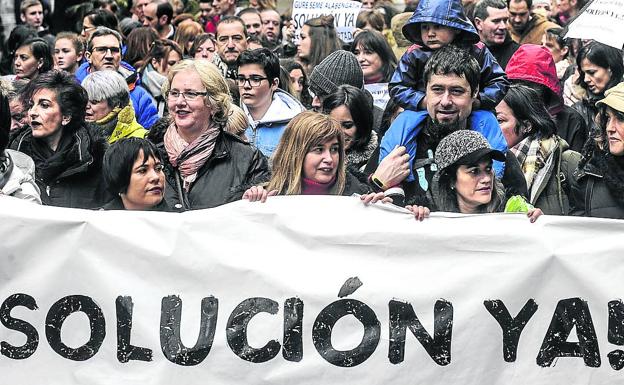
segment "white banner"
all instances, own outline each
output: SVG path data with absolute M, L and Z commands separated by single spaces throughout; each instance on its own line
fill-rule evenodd
M 359 1 L 343 0 L 293 0 L 292 7 L 292 18 L 295 28 L 295 41 L 299 41 L 301 29 L 307 20 L 325 15 L 332 15 L 334 18 L 334 23 L 338 37 L 345 42 L 349 42 L 353 41 L 353 33 L 355 29 L 357 16 L 359 13 L 362 5 Z
M 572 21 L 568 27 L 567 38 L 592 39 L 622 50 L 624 43 L 624 0 L 593 0 L 576 19 Z
M 178 214 L 170 213 L 96 212 L 36 206 L 9 198 L 0 199 L 0 299 L 1 383 L 6 384 L 355 384 L 406 383 L 429 384 L 620 384 L 624 359 L 623 252 L 624 221 L 543 216 L 533 225 L 521 213 L 467 216 L 435 214 L 423 222 L 416 222 L 410 214 L 377 206 L 365 207 L 355 197 L 273 197 L 265 204 L 242 201 L 214 209 Z
M 373 97 L 374 105 L 382 109 L 385 109 L 386 105 L 390 98 L 388 87 L 388 83 L 376 83 L 372 84 L 368 84 L 363 87 L 370 92 Z

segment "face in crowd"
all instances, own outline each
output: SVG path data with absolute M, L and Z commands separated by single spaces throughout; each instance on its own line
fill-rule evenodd
M 365 47 L 361 44 L 358 45 L 353 52 L 357 58 L 363 73 L 365 80 L 372 78 L 378 75 L 382 70 L 383 65 L 383 61 L 379 54 Z
M 486 158 L 473 165 L 461 165 L 457 168 L 454 188 L 456 192 L 460 212 L 468 213 L 477 211 L 478 207 L 489 204 L 492 198 L 493 185 L 495 178 L 491 159 Z
M 621 157 L 624 156 L 624 113 L 616 110 L 608 106 L 606 113 L 607 119 L 606 129 L 608 140 L 609 150 L 612 155 Z
M 304 87 L 305 78 L 302 69 L 295 68 L 289 72 L 290 82 L 291 88 L 297 97 L 299 98 Z
M 297 47 L 297 57 L 303 60 L 307 60 L 310 55 L 312 46 L 310 35 L 310 28 L 308 25 L 304 25 L 301 30 L 299 43 Z
M 31 79 L 37 75 L 39 71 L 43 64 L 43 59 L 36 59 L 32 52 L 31 45 L 27 44 L 19 47 L 16 51 L 14 57 L 14 74 L 23 79 Z
M 124 207 L 129 210 L 144 210 L 149 209 L 159 204 L 162 200 L 164 196 L 165 182 L 165 178 L 161 161 L 153 156 L 145 157 L 143 151 L 144 150 L 140 150 L 138 156 L 133 164 L 129 182 L 126 192 L 120 194 Z
M 238 57 L 247 47 L 247 42 L 245 34 L 245 29 L 244 25 L 238 22 L 232 22 L 230 23 L 222 23 L 218 25 L 216 37 L 217 41 L 217 50 L 221 58 L 227 65 L 235 65 Z
M 134 4 L 133 11 L 137 18 L 140 22 L 143 22 L 145 11 L 145 7 L 152 2 L 150 1 L 152 0 L 134 0 Z
M 351 113 L 348 107 L 343 105 L 337 107 L 330 111 L 330 116 L 339 122 L 344 136 L 345 150 L 348 150 L 351 146 L 355 138 L 357 130 L 357 126 L 356 126 Z
M 211 123 L 211 110 L 207 103 L 207 91 L 204 87 L 201 78 L 196 70 L 192 68 L 188 68 L 178 73 L 173 77 L 167 97 L 168 108 L 173 118 L 179 133 L 188 143 L 192 142 L 192 138 L 198 137 Z
M 505 40 L 507 32 L 507 23 L 509 19 L 509 12 L 507 8 L 501 9 L 490 7 L 486 7 L 488 15 L 484 20 L 475 17 L 475 26 L 479 33 L 483 42 L 488 45 L 502 45 Z
M 261 12 L 262 26 L 262 32 L 266 38 L 270 41 L 274 42 L 278 40 L 280 32 L 281 18 L 278 12 L 274 10 L 270 9 L 266 9 Z
M 59 141 L 62 134 L 62 128 L 70 122 L 71 117 L 67 116 L 63 116 L 56 91 L 47 89 L 41 89 L 34 93 L 28 109 L 28 118 L 32 131 L 32 137 L 45 140 L 54 150 Z
M 121 48 L 119 40 L 113 35 L 105 35 L 96 37 L 92 41 L 92 47 L 91 51 L 86 53 L 86 57 L 91 66 L 92 70 L 96 71 L 109 69 L 114 70 L 118 70 L 121 60 Z
M 430 49 L 435 50 L 443 47 L 451 43 L 455 38 L 458 33 L 455 29 L 438 24 L 432 23 L 421 23 L 421 38 L 424 44 Z
M 599 95 L 604 92 L 611 79 L 611 71 L 609 68 L 605 68 L 595 64 L 587 58 L 584 58 L 581 63 L 581 68 L 584 73 L 584 80 L 587 85 L 588 89 L 592 94 Z
M 245 104 L 248 109 L 252 110 L 264 107 L 270 105 L 272 101 L 272 95 L 278 87 L 279 79 L 269 79 L 266 74 L 263 67 L 258 64 L 246 64 L 239 67 L 237 82 L 239 88 L 240 98 L 241 102 Z
M 262 32 L 262 20 L 259 14 L 249 12 L 241 15 L 240 17 L 243 21 L 245 25 L 247 32 L 248 36 L 259 36 Z
M 44 17 L 43 12 L 43 8 L 41 4 L 37 4 L 29 7 L 25 9 L 25 11 L 21 14 L 21 18 L 22 22 L 31 26 L 31 27 L 38 28 L 42 26 Z
M 472 101 L 477 95 L 477 90 L 472 93 L 470 85 L 464 76 L 459 76 L 455 74 L 450 74 L 442 75 L 432 74 L 427 84 L 426 93 L 426 107 L 430 117 L 437 123 L 444 125 L 454 125 L 465 126 L 465 122 L 472 111 Z
M 83 56 L 83 52 L 77 52 L 74 43 L 69 39 L 59 39 L 55 41 L 54 54 L 54 60 L 55 68 L 64 70 L 71 73 L 75 72 Z
M 527 4 L 525 0 L 511 0 L 509 4 L 509 15 L 510 17 L 509 22 L 512 27 L 517 33 L 521 33 L 525 30 L 528 23 L 530 19 L 530 11 Z
M 308 151 L 304 159 L 303 168 L 303 177 L 314 181 L 314 182 L 326 184 L 335 179 L 340 158 L 340 146 L 338 138 L 333 138 L 324 142 L 313 145 Z

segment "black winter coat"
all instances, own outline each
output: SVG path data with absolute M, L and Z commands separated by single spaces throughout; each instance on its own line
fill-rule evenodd
M 42 170 L 43 166 L 48 160 L 41 158 L 35 150 L 35 141 L 40 140 L 33 137 L 31 128 L 26 126 L 15 135 L 10 143 L 8 148 L 23 152 L 30 156 L 35 162 L 35 176 L 36 182 L 41 192 L 42 203 L 46 205 L 75 208 L 93 209 L 101 206 L 113 198 L 106 190 L 102 176 L 102 162 L 104 154 L 108 146 L 107 140 L 97 133 L 84 127 L 80 127 L 71 137 L 71 149 L 62 160 L 63 171 L 52 177 L 46 177 Z
M 267 160 L 261 152 L 236 136 L 226 132 L 222 131 L 216 140 L 213 154 L 199 170 L 195 181 L 187 193 L 183 188 L 183 182 L 180 174 L 169 161 L 163 141 L 167 126 L 156 124 L 148 135 L 148 139 L 152 140 L 160 150 L 165 165 L 164 169 L 167 183 L 165 191 L 165 199 L 169 207 L 177 211 L 183 211 L 210 208 L 239 200 L 247 188 L 269 181 L 270 173 Z
M 570 214 L 578 216 L 624 219 L 624 183 L 620 183 L 618 188 L 608 187 L 606 178 L 624 180 L 624 167 L 610 168 L 608 173 L 604 171 L 605 169 L 603 161 L 606 159 L 604 154 L 595 154 L 592 158 L 574 172 L 570 189 Z M 611 174 L 618 175 L 615 177 L 607 174 Z

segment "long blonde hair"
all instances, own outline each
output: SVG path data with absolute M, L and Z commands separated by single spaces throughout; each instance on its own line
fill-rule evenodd
M 305 158 L 310 149 L 319 144 L 337 137 L 339 144 L 339 164 L 337 165 L 336 180 L 330 191 L 332 195 L 340 195 L 344 191 L 346 176 L 344 157 L 344 141 L 340 123 L 329 116 L 310 111 L 306 111 L 299 114 L 291 120 L 284 131 L 279 144 L 273 156 L 273 174 L 268 186 L 268 191 L 277 190 L 280 195 L 298 195 L 302 193 L 303 168 Z

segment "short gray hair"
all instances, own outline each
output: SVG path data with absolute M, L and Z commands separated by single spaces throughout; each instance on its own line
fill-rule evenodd
M 94 38 L 109 35 L 114 35 L 117 39 L 119 43 L 120 49 L 122 45 L 122 37 L 120 33 L 112 29 L 102 26 L 98 26 L 89 38 L 87 46 L 87 51 L 91 52 L 93 48 L 93 43 L 92 43 Z
M 123 108 L 129 104 L 130 100 L 128 86 L 122 75 L 112 70 L 106 70 L 93 72 L 86 76 L 82 82 L 82 86 L 86 89 L 88 95 L 89 101 L 98 102 L 106 100 L 108 105 L 112 108 L 119 107 Z

